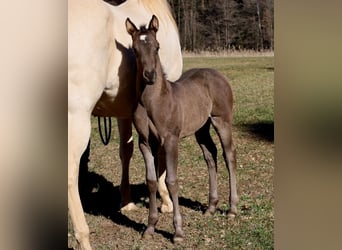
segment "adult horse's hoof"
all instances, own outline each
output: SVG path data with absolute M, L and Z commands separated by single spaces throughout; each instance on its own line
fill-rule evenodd
M 171 202 L 171 206 L 169 203 L 168 205 L 164 204 L 161 205 L 161 212 L 164 213 L 169 213 L 173 212 L 173 206 Z
M 120 210 L 121 212 L 128 211 L 138 210 L 138 207 L 132 202 L 129 203 L 124 206 L 122 206 Z
M 85 239 L 81 242 L 82 243 L 78 245 L 79 249 L 84 250 L 92 250 L 89 240 L 90 239 Z

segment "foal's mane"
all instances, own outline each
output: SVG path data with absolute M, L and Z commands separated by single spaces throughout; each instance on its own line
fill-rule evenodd
M 148 29 L 146 28 L 147 24 L 143 24 L 139 27 L 139 31 L 143 33 L 147 33 Z

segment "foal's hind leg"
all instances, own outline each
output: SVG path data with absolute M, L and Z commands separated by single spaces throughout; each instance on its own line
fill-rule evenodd
M 180 211 L 178 195 L 179 190 L 179 186 L 177 176 L 178 154 L 178 149 L 179 137 L 175 136 L 176 135 L 172 135 L 165 139 L 164 145 L 166 160 L 166 184 L 169 192 L 172 198 L 173 206 L 173 220 L 174 224 L 175 232 L 173 239 L 174 243 L 183 241 L 184 235 L 182 224 L 182 219 Z
M 129 182 L 129 165 L 133 152 L 133 148 L 132 125 L 132 119 L 117 119 L 119 132 L 120 136 L 120 156 L 122 168 L 122 173 L 120 189 L 121 193 L 121 210 L 125 210 L 127 211 L 137 209 L 135 205 L 131 200 L 131 196 Z
M 218 201 L 217 180 L 217 149 L 210 135 L 209 128 L 210 130 L 210 120 L 208 120 L 206 124 L 199 130 L 195 133 L 196 139 L 201 148 L 208 167 L 209 175 L 209 203 L 208 208 L 205 213 L 207 215 L 216 213 L 215 212 Z
M 237 213 L 237 204 L 239 200 L 237 193 L 236 174 L 236 153 L 232 138 L 232 134 L 231 123 L 221 117 L 212 117 L 212 123 L 220 139 L 222 145 L 223 151 L 223 156 L 229 173 L 230 179 L 229 183 L 230 189 L 230 198 L 229 196 L 230 209 L 228 213 L 228 217 L 234 217 Z

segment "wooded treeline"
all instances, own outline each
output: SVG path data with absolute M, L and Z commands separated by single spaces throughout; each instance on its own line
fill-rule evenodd
M 256 50 L 258 51 L 274 49 L 274 7 L 273 0 L 168 0 L 171 7 L 179 29 L 182 48 L 183 50 L 196 52 L 201 51 L 241 50 Z M 120 4 L 126 0 L 103 0 L 114 5 Z
M 244 49 L 261 51 L 262 50 L 274 50 L 274 9 L 273 0 L 177 0 L 168 0 L 174 13 L 179 30 L 182 49 L 188 51 L 209 51 L 232 50 L 244 50 Z

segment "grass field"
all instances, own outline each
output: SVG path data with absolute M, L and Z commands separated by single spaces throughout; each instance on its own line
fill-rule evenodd
M 87 220 L 91 232 L 90 239 L 94 249 L 98 250 L 113 249 L 273 249 L 274 209 L 274 192 L 273 188 L 274 158 L 273 116 L 274 102 L 273 96 L 274 84 L 274 57 L 184 57 L 184 70 L 195 67 L 210 67 L 219 70 L 229 78 L 234 92 L 234 118 L 233 135 L 237 151 L 237 163 L 238 191 L 240 198 L 238 216 L 233 220 L 228 220 L 226 213 L 228 209 L 228 172 L 224 165 L 221 149 L 216 135 L 212 129 L 212 134 L 219 151 L 218 168 L 219 196 L 220 200 L 216 214 L 211 217 L 204 217 L 203 213 L 206 207 L 208 198 L 208 178 L 207 167 L 194 137 L 189 137 L 181 140 L 178 173 L 180 188 L 180 202 L 184 229 L 186 237 L 183 243 L 179 245 L 173 245 L 171 241 L 174 230 L 172 224 L 172 214 L 159 214 L 159 220 L 154 237 L 150 240 L 142 240 L 141 235 L 147 223 L 148 213 L 148 192 L 145 184 L 145 170 L 142 156 L 137 147 L 137 137 L 134 130 L 135 150 L 130 169 L 130 180 L 134 202 L 138 205 L 139 209 L 135 211 L 120 213 L 119 208 L 120 199 L 119 188 L 121 173 L 118 149 L 118 131 L 114 125 L 112 139 L 108 146 L 103 146 L 99 138 L 96 119 L 92 119 L 92 131 L 88 181 L 92 188 L 92 192 L 82 197 Z M 76 244 L 70 219 L 68 219 L 68 248 L 75 248 Z

